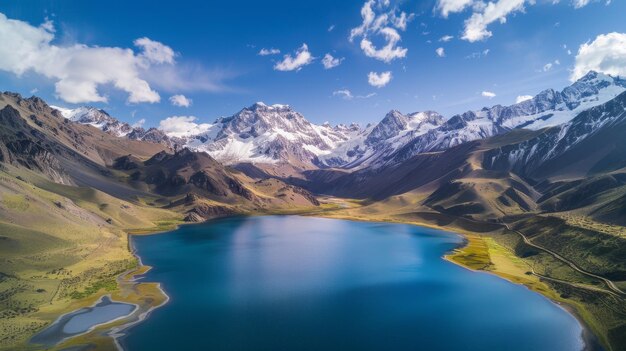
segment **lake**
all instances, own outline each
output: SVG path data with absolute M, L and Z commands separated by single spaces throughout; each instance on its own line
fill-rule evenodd
M 452 233 L 403 224 L 372 223 L 296 216 L 268 216 L 231 218 L 182 227 L 169 233 L 133 237 L 135 247 L 144 264 L 154 267 L 143 280 L 159 282 L 170 297 L 169 303 L 153 312 L 147 320 L 133 327 L 121 341 L 126 350 L 447 350 L 569 351 L 582 349 L 581 326 L 573 316 L 541 295 L 490 274 L 470 271 L 445 260 L 441 256 L 462 244 L 462 237 Z
M 61 316 L 52 324 L 31 338 L 31 343 L 49 347 L 57 344 L 63 340 L 82 334 L 94 328 L 99 325 L 108 323 L 114 320 L 128 316 L 136 309 L 135 305 L 111 301 L 110 296 L 104 296 L 92 306 L 79 309 Z

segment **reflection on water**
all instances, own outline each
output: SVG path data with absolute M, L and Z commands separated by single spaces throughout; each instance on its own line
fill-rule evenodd
M 221 220 L 201 225 L 186 226 L 166 234 L 133 238 L 144 263 L 154 267 L 147 275 L 146 280 L 160 282 L 171 298 L 169 304 L 155 311 L 145 322 L 134 327 L 122 342 L 130 350 L 209 349 L 218 350 L 475 350 L 525 350 L 568 351 L 581 349 L 581 327 L 572 316 L 540 295 L 491 275 L 469 271 L 441 259 L 442 255 L 463 242 L 459 236 L 441 231 L 400 224 L 368 223 L 293 216 L 272 216 Z

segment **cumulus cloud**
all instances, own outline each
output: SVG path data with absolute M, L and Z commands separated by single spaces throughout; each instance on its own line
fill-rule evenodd
M 488 91 L 483 91 L 481 94 L 482 96 L 490 99 L 496 97 L 496 94 L 492 92 Z
M 22 21 L 10 19 L 0 12 L 0 36 L 2 40 L 0 47 L 0 70 L 10 72 L 20 76 L 30 71 L 55 81 L 55 90 L 58 97 L 68 103 L 106 102 L 107 98 L 98 89 L 103 85 L 109 85 L 114 88 L 128 93 L 128 102 L 133 103 L 147 102 L 152 103 L 160 101 L 160 96 L 141 75 L 146 70 L 153 65 L 170 65 L 174 63 L 174 53 L 172 49 L 158 42 L 145 38 L 136 39 L 135 44 L 139 49 L 139 53 L 127 48 L 89 46 L 81 44 L 62 46 L 51 43 L 55 38 L 55 31 L 52 22 L 48 21 L 37 27 Z
M 436 7 L 436 9 L 442 16 L 447 18 L 450 13 L 455 13 L 463 11 L 474 3 L 474 0 L 438 0 Z
M 454 37 L 450 35 L 445 35 L 438 40 L 441 42 L 447 42 L 451 41 Z
M 258 53 L 258 55 L 262 56 L 275 55 L 280 54 L 280 50 L 278 49 L 273 48 L 265 49 L 267 48 L 262 48 Z
M 506 23 L 507 17 L 510 14 L 515 12 L 524 11 L 524 5 L 527 0 L 498 0 L 495 2 L 490 2 L 479 10 L 474 12 L 471 17 L 466 20 L 464 24 L 465 26 L 462 39 L 472 42 L 484 40 L 492 36 L 492 32 L 487 29 L 488 26 L 494 22 Z M 531 3 L 535 2 L 532 0 L 528 0 Z
M 322 63 L 325 69 L 331 69 L 340 65 L 344 58 L 336 58 L 331 55 L 332 54 L 326 53 L 322 60 Z
M 169 100 L 172 105 L 180 107 L 187 107 L 191 106 L 192 102 L 192 100 L 181 94 L 177 94 L 170 97 Z
M 283 60 L 276 63 L 273 69 L 280 71 L 287 71 L 300 70 L 304 66 L 309 64 L 313 62 L 313 57 L 309 51 L 307 44 L 303 44 L 296 52 L 295 56 L 291 56 L 290 54 L 284 55 Z
M 368 83 L 372 86 L 379 88 L 381 88 L 385 86 L 390 82 L 392 78 L 392 74 L 390 70 L 385 72 L 378 73 L 374 72 L 369 72 L 368 77 Z
M 615 76 L 626 76 L 626 33 L 622 33 L 612 32 L 613 33 L 604 34 L 597 36 L 593 41 L 582 44 L 579 49 L 575 59 L 575 64 L 570 78 L 573 82 L 592 70 Z
M 367 99 L 372 97 L 376 95 L 376 93 L 372 93 L 365 95 L 353 95 L 351 91 L 347 89 L 342 89 L 333 92 L 333 96 L 337 96 L 342 98 L 346 100 L 359 99 Z
M 435 50 L 435 51 L 438 57 L 445 57 L 446 55 L 445 56 L 445 51 L 443 47 L 440 47 Z
M 361 9 L 362 22 L 360 26 L 353 28 L 350 33 L 349 39 L 351 42 L 356 38 L 361 38 L 360 46 L 366 56 L 374 58 L 388 63 L 395 59 L 402 58 L 406 56 L 408 50 L 397 45 L 402 40 L 398 30 L 405 31 L 408 23 L 412 19 L 413 15 L 408 15 L 404 12 L 399 12 L 394 8 L 390 8 L 390 0 L 367 0 Z M 386 42 L 381 48 L 377 47 L 372 41 L 371 37 L 381 37 Z
M 388 63 L 395 59 L 405 57 L 408 50 L 397 45 L 401 38 L 397 31 L 393 28 L 385 27 L 378 32 L 386 39 L 386 45 L 379 49 L 367 38 L 362 39 L 361 44 L 361 48 L 366 56 L 374 58 L 382 61 Z
M 200 124 L 196 123 L 197 118 L 194 116 L 172 116 L 160 121 L 158 129 L 162 130 L 166 135 L 173 137 L 182 137 L 199 134 L 207 131 L 212 125 L 206 123 Z
M 530 95 L 519 95 L 521 96 L 517 96 L 516 100 L 516 104 L 529 100 L 530 100 L 534 97 Z
M 173 50 L 169 47 L 159 42 L 150 39 L 146 37 L 138 39 L 134 41 L 134 45 L 142 49 L 142 51 L 139 56 L 144 59 L 149 63 L 164 64 L 173 64 L 175 54 Z

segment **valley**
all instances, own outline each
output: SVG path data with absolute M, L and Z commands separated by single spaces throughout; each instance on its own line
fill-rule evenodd
M 145 283 L 132 277 L 147 272 L 135 256 L 129 236 L 171 231 L 181 225 L 237 216 L 295 215 L 375 222 L 395 222 L 448 230 L 465 235 L 467 245 L 448 255 L 446 259 L 473 270 L 487 271 L 539 293 L 570 309 L 589 328 L 588 347 L 620 350 L 626 347 L 626 237 L 624 231 L 626 212 L 626 82 L 618 77 L 591 72 L 561 91 L 546 90 L 531 99 L 511 106 L 495 106 L 446 118 L 433 111 L 404 114 L 393 110 L 375 125 L 314 125 L 289 106 L 256 103 L 199 130 L 171 132 L 130 126 L 97 109 L 82 107 L 74 110 L 49 106 L 43 99 L 6 92 L 0 95 L 0 307 L 0 349 L 36 348 L 27 341 L 60 315 L 92 304 L 104 295 L 141 306 L 132 321 L 168 300 L 157 283 Z M 112 348 L 112 340 L 105 335 L 114 325 L 105 325 L 66 342 L 65 347 L 86 343 Z M 131 321 L 116 321 L 117 328 Z

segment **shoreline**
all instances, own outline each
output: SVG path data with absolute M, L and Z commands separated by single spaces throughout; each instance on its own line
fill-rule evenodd
M 68 337 L 51 347 L 58 349 L 72 348 L 76 350 L 90 350 L 95 346 L 97 350 L 101 346 L 106 349 L 124 350 L 120 340 L 126 335 L 125 331 L 133 326 L 146 320 L 153 311 L 167 304 L 171 300 L 159 282 L 138 282 L 141 277 L 153 268 L 143 264 L 141 257 L 137 253 L 131 238 L 132 234 L 127 232 L 131 254 L 136 258 L 138 263 L 136 267 L 122 273 L 116 278 L 120 290 L 99 296 L 98 301 L 104 296 L 109 296 L 112 302 L 116 302 L 130 304 L 135 306 L 135 310 L 128 315 L 101 323 L 82 333 Z M 169 230 L 151 232 L 153 234 L 169 232 Z M 70 311 L 64 315 L 74 312 Z
M 463 235 L 464 241 L 463 245 L 444 255 L 442 259 L 463 268 L 476 273 L 488 274 L 497 277 L 515 285 L 520 286 L 528 290 L 541 296 L 563 310 L 577 320 L 581 328 L 580 339 L 582 343 L 582 347 L 581 351 L 604 351 L 604 348 L 600 345 L 599 340 L 587 324 L 579 314 L 574 307 L 561 301 L 555 300 L 539 292 L 534 290 L 525 284 L 516 282 L 500 274 L 496 271 L 492 271 L 480 269 L 475 269 L 455 261 L 451 257 L 457 250 L 461 250 L 469 244 L 469 240 Z
M 142 259 L 137 253 L 135 246 L 131 239 L 135 235 L 157 235 L 177 230 L 182 226 L 201 224 L 216 220 L 233 217 L 252 217 L 256 216 L 289 215 L 335 219 L 363 222 L 373 222 L 411 225 L 431 229 L 447 231 L 459 236 L 464 240 L 459 246 L 443 255 L 442 259 L 473 272 L 490 274 L 516 285 L 520 285 L 529 290 L 542 296 L 575 318 L 581 327 L 580 339 L 583 347 L 581 351 L 596 351 L 605 350 L 599 339 L 587 324 L 574 305 L 550 297 L 521 282 L 517 282 L 496 270 L 476 269 L 455 260 L 451 257 L 466 248 L 472 243 L 472 236 L 480 236 L 480 234 L 460 228 L 451 228 L 426 223 L 388 219 L 371 219 L 328 213 L 331 211 L 319 211 L 307 212 L 303 211 L 299 213 L 288 213 L 246 214 L 213 218 L 201 223 L 181 223 L 167 229 L 156 229 L 152 231 L 148 229 L 134 232 L 127 231 L 129 247 L 133 255 L 138 261 L 138 267 L 121 274 L 118 278 L 119 284 L 154 284 L 156 288 L 164 298 L 162 302 L 151 306 L 138 314 L 135 318 L 119 325 L 114 324 L 130 318 L 140 311 L 140 306 L 136 304 L 137 308 L 131 315 L 114 320 L 95 326 L 91 330 L 80 335 L 69 337 L 66 345 L 61 342 L 55 346 L 73 346 L 73 341 L 77 341 L 79 337 L 100 331 L 105 336 L 111 339 L 116 350 L 123 350 L 121 339 L 127 335 L 126 330 L 139 323 L 146 320 L 155 309 L 165 306 L 170 300 L 170 296 L 163 290 L 160 283 L 137 283 L 138 277 L 147 273 L 152 267 L 144 265 Z M 76 346 L 90 347 L 93 343 L 80 342 Z M 116 302 L 130 303 L 126 301 L 121 300 Z M 113 322 L 113 326 L 106 326 Z
M 393 223 L 411 225 L 432 229 L 447 231 L 454 233 L 462 237 L 464 242 L 458 247 L 442 256 L 442 259 L 468 270 L 478 273 L 485 273 L 493 275 L 505 280 L 513 284 L 522 286 L 527 289 L 542 296 L 557 306 L 563 309 L 577 320 L 581 327 L 581 333 L 580 337 L 584 348 L 580 351 L 607 351 L 601 343 L 599 338 L 587 323 L 584 318 L 575 306 L 564 301 L 554 299 L 538 291 L 523 283 L 514 281 L 503 273 L 496 270 L 476 269 L 452 259 L 453 254 L 460 252 L 471 244 L 472 236 L 480 236 L 480 233 L 473 232 L 459 228 L 448 228 L 444 226 L 439 226 L 428 223 L 406 221 L 375 219 L 368 219 L 346 215 L 324 216 L 322 211 L 321 213 L 301 214 L 305 216 L 365 222 Z M 557 291 L 551 289 L 553 292 Z

